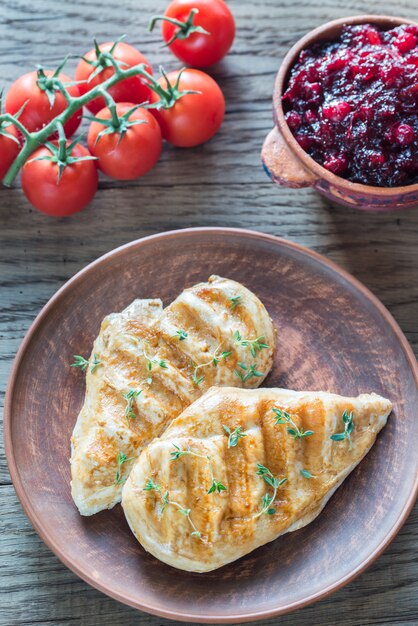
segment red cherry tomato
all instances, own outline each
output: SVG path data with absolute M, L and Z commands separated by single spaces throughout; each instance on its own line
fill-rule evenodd
M 88 134 L 88 146 L 91 153 L 98 158 L 97 165 L 106 175 L 119 180 L 132 180 L 145 174 L 156 164 L 160 156 L 162 148 L 162 138 L 159 124 L 150 112 L 143 108 L 139 108 L 130 113 L 134 106 L 129 103 L 119 103 L 116 107 L 117 116 L 122 119 L 122 126 L 120 131 L 99 135 L 109 127 L 99 122 L 93 122 L 90 126 Z M 111 111 L 106 107 L 98 113 L 96 117 L 105 120 L 111 120 Z M 135 124 L 136 120 L 144 123 Z
M 192 147 L 208 141 L 219 129 L 223 121 L 225 110 L 225 102 L 221 89 L 213 79 L 202 71 L 191 69 L 187 69 L 182 72 L 177 70 L 166 75 L 168 80 L 173 87 L 181 74 L 178 86 L 178 91 L 193 90 L 200 92 L 196 94 L 188 94 L 181 97 L 170 108 L 150 109 L 160 125 L 163 136 L 169 143 L 179 147 Z M 162 76 L 158 81 L 162 88 L 166 88 L 166 79 Z M 152 102 L 158 102 L 159 96 L 153 91 Z
M 124 42 L 108 42 L 100 45 L 98 50 L 92 49 L 83 57 L 92 62 L 92 66 L 84 60 L 80 61 L 76 69 L 75 77 L 77 81 L 87 81 L 78 86 L 82 95 L 111 77 L 114 73 L 114 68 L 106 64 L 106 60 L 100 58 L 100 52 L 111 52 L 114 59 L 120 62 L 122 70 L 140 64 L 145 64 L 147 73 L 153 74 L 148 60 L 134 47 Z M 116 102 L 131 102 L 136 105 L 150 100 L 150 90 L 145 80 L 139 76 L 123 80 L 107 90 Z M 100 96 L 86 105 L 91 112 L 95 114 L 106 106 L 105 100 Z M 92 75 L 101 64 L 104 68 L 97 75 L 90 79 Z
M 92 199 L 97 189 L 98 183 L 98 176 L 95 161 L 91 160 L 82 160 L 72 164 L 66 165 L 60 178 L 58 164 L 49 160 L 33 160 L 42 157 L 51 157 L 52 153 L 45 145 L 35 151 L 23 167 L 21 180 L 24 193 L 31 204 L 40 211 L 52 216 L 67 216 L 82 210 Z M 83 157 L 90 156 L 89 151 L 80 144 L 76 144 L 71 151 L 71 157 Z
M 162 32 L 164 40 L 169 43 L 177 33 L 178 37 L 168 46 L 174 55 L 186 63 L 198 68 L 203 68 L 214 64 L 221 60 L 231 48 L 235 35 L 235 23 L 231 11 L 223 0 L 173 0 L 165 12 L 165 17 L 177 20 L 186 24 L 183 30 L 179 26 L 164 20 L 162 24 Z M 194 8 L 198 11 L 192 16 L 191 27 L 188 34 L 187 26 L 190 13 Z M 196 26 L 203 28 L 208 34 L 192 30 Z
M 5 108 L 8 113 L 14 115 L 25 105 L 23 110 L 19 117 L 19 121 L 24 125 L 29 132 L 33 132 L 39 130 L 67 108 L 67 101 L 60 91 L 53 90 L 52 95 L 54 99 L 52 107 L 46 92 L 39 85 L 43 82 L 36 71 L 26 74 L 17 79 L 10 88 L 7 94 L 5 102 Z M 63 127 L 68 138 L 75 132 L 80 124 L 82 116 L 82 111 L 80 108 L 68 121 Z M 66 87 L 71 96 L 76 97 L 80 96 L 77 84 Z M 71 82 L 71 78 L 61 72 L 58 77 L 64 84 Z M 53 75 L 53 71 L 45 71 L 45 76 L 50 79 Z
M 20 145 L 18 141 L 18 132 L 13 125 L 0 125 L 0 181 L 4 178 L 9 168 L 17 156 L 20 149 Z

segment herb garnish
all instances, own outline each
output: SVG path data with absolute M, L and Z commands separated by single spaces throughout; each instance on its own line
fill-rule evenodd
M 167 505 L 171 505 L 177 508 L 179 513 L 185 516 L 188 520 L 193 530 L 190 535 L 201 539 L 201 534 L 196 527 L 193 522 L 190 516 L 191 510 L 184 507 L 180 504 L 176 502 L 169 499 L 169 492 L 165 490 L 164 495 L 161 490 L 161 486 L 157 484 L 151 479 L 149 478 L 146 483 L 145 487 L 142 489 L 145 491 L 156 491 L 159 495 L 162 501 L 162 505 L 161 512 L 163 512 Z
M 118 485 L 122 484 L 126 482 L 127 478 L 122 478 L 121 473 L 122 475 L 122 467 L 125 463 L 134 459 L 136 457 L 132 457 L 128 458 L 123 452 L 119 452 L 117 456 L 117 468 L 115 476 L 114 485 Z
M 262 377 L 264 374 L 256 370 L 256 364 L 251 365 L 249 367 L 243 363 L 239 362 L 238 366 L 245 371 L 241 372 L 238 370 L 234 370 L 235 373 L 241 380 L 244 384 L 248 380 L 254 377 Z
M 127 404 L 125 410 L 125 416 L 128 421 L 136 418 L 135 412 L 133 408 L 134 399 L 139 396 L 143 392 L 140 390 L 130 389 L 127 393 L 123 394 L 123 398 L 126 400 Z
M 349 448 L 351 449 L 352 447 L 351 434 L 354 428 L 353 419 L 354 415 L 352 410 L 349 414 L 347 410 L 345 410 L 342 415 L 342 419 L 344 424 L 344 432 L 334 434 L 329 438 L 334 441 L 340 441 L 345 439 L 349 439 Z
M 210 494 L 215 492 L 220 493 L 227 490 L 227 489 L 223 483 L 215 479 L 212 465 L 210 456 L 200 454 L 189 449 L 183 450 L 177 445 L 173 444 L 175 451 L 171 452 L 171 461 L 177 460 L 182 457 L 187 455 L 192 456 L 206 460 L 208 464 L 211 476 L 211 484 L 209 489 L 207 493 Z
M 252 340 L 248 339 L 243 339 L 240 334 L 238 330 L 233 333 L 234 341 L 239 345 L 250 348 L 251 355 L 256 358 L 257 351 L 262 351 L 260 350 L 270 347 L 265 343 L 263 341 L 265 336 L 261 336 L 257 338 Z
M 79 355 L 73 355 L 74 363 L 71 364 L 71 367 L 75 367 L 79 368 L 83 371 L 87 371 L 86 370 L 89 364 L 89 360 L 88 360 L 83 357 Z M 102 361 L 98 359 L 97 355 L 94 353 L 90 371 L 93 373 L 95 372 L 98 366 L 102 364 Z
M 229 298 L 230 303 L 230 309 L 233 310 L 240 304 L 241 296 L 239 295 L 235 296 L 233 296 Z
M 268 468 L 259 463 L 257 465 L 257 470 L 256 474 L 261 476 L 266 483 L 274 489 L 272 497 L 267 493 L 265 493 L 261 500 L 262 508 L 258 513 L 252 517 L 257 518 L 266 513 L 266 514 L 271 515 L 275 514 L 277 510 L 272 505 L 274 504 L 277 494 L 278 488 L 282 485 L 287 481 L 286 477 L 279 479 L 275 477 Z
M 230 351 L 222 351 L 220 354 L 219 352 L 221 345 L 219 345 L 211 356 L 209 361 L 201 364 L 197 365 L 192 361 L 191 364 L 194 369 L 192 379 L 195 385 L 199 385 L 203 381 L 205 377 L 204 375 L 198 376 L 198 369 L 212 365 L 217 366 L 221 359 L 225 360 L 233 353 Z
M 176 331 L 175 335 L 173 335 L 174 338 L 178 338 L 180 342 L 188 338 L 188 333 L 183 330 L 180 329 Z
M 238 443 L 241 438 L 245 438 L 248 434 L 246 432 L 242 432 L 242 428 L 240 426 L 236 428 L 235 429 L 235 430 L 231 432 L 230 428 L 223 424 L 223 428 L 228 435 L 229 435 L 228 440 L 228 448 L 235 447 Z
M 301 439 L 305 437 L 313 435 L 314 431 L 310 430 L 304 431 L 304 428 L 299 428 L 296 424 L 292 419 L 289 413 L 284 410 L 276 408 L 272 408 L 272 410 L 276 415 L 276 424 L 291 424 L 291 427 L 287 427 L 287 432 L 295 438 L 293 439 Z
M 305 469 L 301 469 L 300 472 L 301 475 L 305 478 L 309 479 L 311 478 L 315 478 L 315 476 L 313 476 L 309 470 Z

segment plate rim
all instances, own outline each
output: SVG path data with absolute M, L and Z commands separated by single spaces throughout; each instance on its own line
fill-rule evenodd
M 19 470 L 14 457 L 12 438 L 12 403 L 14 387 L 27 349 L 38 329 L 50 311 L 66 292 L 75 284 L 83 279 L 84 275 L 109 258 L 121 255 L 128 249 L 141 246 L 151 241 L 204 233 L 217 235 L 234 234 L 245 238 L 263 240 L 273 244 L 290 248 L 303 255 L 312 258 L 327 268 L 332 270 L 349 283 L 369 301 L 389 325 L 399 341 L 416 382 L 418 386 L 418 364 L 412 349 L 402 330 L 390 312 L 383 304 L 366 286 L 344 269 L 323 255 L 300 244 L 278 236 L 254 230 L 229 227 L 192 227 L 161 232 L 146 236 L 121 245 L 102 255 L 82 268 L 59 288 L 46 303 L 29 326 L 14 358 L 7 383 L 4 406 L 4 441 L 7 464 L 16 494 L 27 517 L 42 540 L 64 565 L 89 585 L 123 604 L 159 617 L 185 622 L 226 624 L 239 623 L 271 618 L 297 610 L 323 599 L 337 591 L 360 575 L 380 556 L 393 540 L 407 519 L 418 497 L 418 474 L 404 507 L 393 526 L 382 541 L 355 570 L 330 584 L 325 588 L 302 599 L 276 608 L 231 614 L 222 614 L 205 616 L 191 612 L 161 609 L 156 603 L 141 601 L 130 595 L 117 592 L 96 580 L 89 573 L 84 571 L 61 551 L 61 547 L 44 532 L 42 524 L 32 507 L 30 499 L 20 478 Z

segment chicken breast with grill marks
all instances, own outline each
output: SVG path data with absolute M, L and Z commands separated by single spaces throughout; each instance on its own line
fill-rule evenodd
M 247 387 L 252 388 L 260 385 L 271 369 L 275 344 L 275 331 L 265 307 L 253 293 L 235 281 L 212 276 L 207 283 L 200 283 L 186 290 L 164 310 L 160 300 L 136 300 L 123 312 L 110 315 L 103 321 L 99 335 L 95 342 L 87 371 L 85 400 L 73 432 L 71 463 L 73 498 L 82 515 L 89 515 L 113 506 L 120 501 L 122 487 L 134 461 L 144 446 L 161 434 L 172 420 L 213 385 Z
M 299 392 L 281 389 L 248 390 L 229 388 L 213 388 L 176 418 L 160 439 L 155 440 L 141 453 L 123 489 L 122 506 L 131 529 L 144 548 L 165 563 L 186 571 L 203 572 L 211 571 L 237 559 L 283 534 L 303 527 L 316 517 L 339 485 L 368 452 L 392 409 L 391 401 L 375 394 L 365 394 L 351 398 L 323 392 Z

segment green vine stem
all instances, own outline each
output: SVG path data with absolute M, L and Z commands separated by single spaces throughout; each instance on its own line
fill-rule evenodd
M 24 143 L 22 148 L 6 174 L 2 182 L 4 186 L 10 187 L 21 169 L 31 155 L 40 145 L 44 145 L 53 134 L 62 126 L 79 110 L 97 97 L 104 97 L 110 109 L 113 121 L 116 127 L 121 125 L 122 120 L 117 118 L 115 104 L 108 92 L 109 89 L 122 80 L 136 76 L 141 76 L 146 79 L 148 85 L 160 98 L 156 103 L 139 105 L 157 109 L 162 108 L 167 109 L 172 107 L 178 99 L 188 94 L 198 94 L 202 92 L 191 90 L 179 90 L 179 83 L 183 70 L 181 70 L 174 85 L 171 85 L 164 70 L 160 66 L 160 71 L 166 82 L 166 88 L 162 87 L 156 79 L 145 70 L 146 64 L 141 64 L 125 69 L 115 60 L 111 52 L 100 52 L 100 63 L 106 62 L 114 68 L 114 74 L 105 81 L 79 97 L 72 97 L 68 91 L 65 84 L 58 78 L 55 71 L 53 78 L 54 87 L 62 93 L 66 100 L 68 105 L 66 109 L 38 131 L 30 133 L 18 119 L 20 113 L 13 115 L 6 113 L 0 114 L 0 129 L 3 124 L 13 124 L 21 133 L 24 139 Z M 125 119 L 123 123 L 127 126 L 131 125 Z M 60 64 L 59 69 L 61 70 L 64 64 Z
M 83 95 L 78 97 L 72 97 L 69 93 L 64 83 L 56 78 L 54 80 L 57 87 L 61 92 L 65 98 L 68 104 L 67 108 L 60 114 L 38 131 L 30 133 L 16 117 L 7 113 L 0 114 L 0 125 L 5 122 L 12 124 L 21 132 L 25 140 L 22 148 L 3 179 L 3 184 L 8 187 L 12 185 L 20 170 L 31 155 L 38 147 L 46 142 L 50 136 L 56 132 L 59 124 L 63 125 L 81 108 L 110 88 L 122 80 L 136 76 L 142 76 L 152 83 L 156 82 L 152 77 L 145 69 L 145 64 L 140 64 L 136 66 L 126 69 L 121 68 L 111 54 L 107 53 L 101 53 L 107 56 L 108 61 L 113 65 L 115 73 L 100 85 L 92 89 Z
M 188 38 L 193 33 L 200 33 L 206 35 L 212 34 L 206 30 L 201 26 L 193 24 L 194 16 L 200 12 L 197 8 L 192 8 L 185 22 L 163 15 L 157 15 L 152 17 L 149 23 L 148 30 L 152 32 L 158 20 L 159 21 L 166 21 L 178 27 L 178 29 L 171 38 L 164 46 L 170 46 L 175 40 L 179 39 L 183 40 Z

